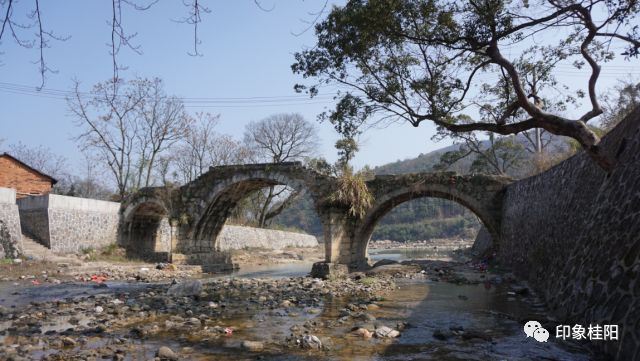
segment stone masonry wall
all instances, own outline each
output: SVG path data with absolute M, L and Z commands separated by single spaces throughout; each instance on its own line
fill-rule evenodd
M 44 196 L 29 197 L 18 200 L 18 204 L 23 230 L 54 251 L 61 253 L 67 253 L 76 252 L 85 248 L 98 248 L 117 242 L 117 230 L 119 218 L 118 212 L 120 207 L 119 203 L 49 194 Z
M 602 170 L 584 153 L 580 153 L 542 174 L 516 182 L 507 188 L 504 200 L 501 241 L 498 247 L 498 257 L 501 262 L 511 266 L 515 272 L 527 278 L 532 286 L 544 296 L 551 310 L 563 325 L 616 324 L 620 327 L 619 341 L 592 341 L 595 346 L 617 360 L 640 360 L 640 114 L 640 107 L 602 140 L 605 153 L 617 158 L 618 164 L 614 171 L 608 175 Z M 554 341 L 555 324 L 542 325 L 550 331 Z
M 318 246 L 317 240 L 314 236 L 306 234 L 265 229 L 237 226 L 229 225 L 225 225 L 219 235 L 217 240 L 219 249 L 224 250 L 252 248 L 282 249 L 288 247 L 314 247 Z
M 16 193 L 14 189 L 0 188 L 0 259 L 5 258 L 14 258 L 19 256 L 22 252 L 22 242 L 20 224 L 20 220 L 17 206 L 15 202 L 16 198 Z
M 64 253 L 75 252 L 89 248 L 97 249 L 117 242 L 117 232 L 119 217 L 117 212 L 111 212 L 93 211 L 73 209 L 59 209 L 51 208 L 49 211 L 49 222 L 51 245 L 51 249 L 56 252 Z

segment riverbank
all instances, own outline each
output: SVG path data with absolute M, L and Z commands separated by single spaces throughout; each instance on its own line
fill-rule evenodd
M 437 249 L 445 251 L 463 249 L 473 246 L 474 239 L 454 238 L 443 238 L 439 239 L 419 240 L 402 242 L 390 240 L 370 240 L 368 247 L 370 249 L 400 249 L 423 248 L 427 248 L 437 250 Z
M 161 263 L 150 263 L 137 259 L 129 259 L 125 257 L 123 250 L 114 250 L 106 254 L 96 251 L 87 254 L 77 255 L 67 255 L 65 262 L 56 262 L 44 260 L 38 260 L 20 259 L 15 261 L 7 260 L 0 264 L 0 282 L 16 282 L 20 284 L 57 284 L 74 281 L 78 282 L 91 281 L 92 277 L 99 276 L 107 280 L 155 282 L 167 280 L 204 277 L 200 266 L 184 265 L 173 265 Z M 321 246 L 307 248 L 286 248 L 282 250 L 272 250 L 257 248 L 230 251 L 232 262 L 242 268 L 260 266 L 267 266 L 277 264 L 307 264 L 324 260 L 324 250 Z
M 422 260 L 426 259 L 444 261 L 469 262 L 473 258 L 470 253 L 470 248 L 473 244 L 473 240 L 469 239 L 451 238 L 441 239 L 423 240 L 407 242 L 402 242 L 386 240 L 372 240 L 369 244 L 368 250 L 369 258 L 374 263 L 381 259 L 403 260 L 410 259 Z

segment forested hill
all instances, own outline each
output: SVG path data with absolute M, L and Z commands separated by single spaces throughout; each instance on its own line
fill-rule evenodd
M 445 152 L 457 150 L 460 146 L 455 144 L 438 149 L 428 153 L 422 153 L 416 157 L 403 160 L 399 160 L 376 167 L 373 169 L 376 174 L 397 174 L 421 172 L 430 172 L 435 164 L 439 163 L 441 155 L 445 153 Z
M 440 162 L 441 158 L 445 153 L 460 150 L 461 144 L 455 144 L 432 151 L 428 153 L 422 153 L 414 158 L 410 158 L 389 163 L 373 168 L 374 173 L 379 174 L 398 174 L 434 171 L 434 167 Z M 531 167 L 533 163 L 533 154 L 530 150 L 532 146 L 527 138 L 520 134 L 514 137 L 514 143 L 517 144 L 516 149 L 510 149 L 497 151 L 498 156 L 502 155 L 517 156 L 516 165 L 506 170 L 507 174 L 515 178 L 520 178 L 525 177 L 531 174 Z M 547 134 L 543 135 L 544 153 L 552 160 L 568 150 L 569 145 L 566 139 L 562 137 L 556 136 L 551 137 Z M 478 156 L 473 153 L 471 155 L 456 162 L 446 169 L 463 174 L 472 172 L 472 165 Z M 482 149 L 486 149 L 490 147 L 490 143 L 487 139 L 479 142 Z M 488 168 L 484 173 L 494 173 L 496 170 Z

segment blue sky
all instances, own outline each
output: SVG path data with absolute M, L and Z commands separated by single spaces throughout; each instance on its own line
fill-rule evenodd
M 258 8 L 252 0 L 209 2 L 211 13 L 205 15 L 200 28 L 202 57 L 188 56 L 193 40 L 193 27 L 170 20 L 186 17 L 187 11 L 178 0 L 159 2 L 147 11 L 137 12 L 129 8 L 125 9 L 122 22 L 128 32 L 139 34 L 131 42 L 141 45 L 142 56 L 123 48 L 120 59 L 129 69 L 120 73 L 123 78 L 158 76 L 164 80 L 167 93 L 188 98 L 213 98 L 295 96 L 292 85 L 302 80 L 290 71 L 294 52 L 314 45 L 315 39 L 312 29 L 297 37 L 291 33 L 303 30 L 314 16 L 309 13 L 320 11 L 324 1 L 262 0 L 263 6 L 274 10 L 266 12 Z M 110 38 L 110 27 L 107 23 L 111 10 L 109 1 L 43 0 L 41 4 L 44 26 L 61 36 L 70 35 L 70 39 L 64 42 L 52 42 L 45 54 L 48 65 L 59 72 L 47 76 L 46 89 L 70 90 L 74 79 L 81 81 L 83 90 L 87 90 L 95 83 L 106 80 L 113 74 L 107 45 Z M 43 145 L 68 158 L 75 169 L 84 169 L 81 156 L 73 139 L 77 132 L 64 100 L 9 92 L 0 89 L 0 138 L 6 139 L 4 145 L 20 142 L 34 146 Z M 416 129 L 405 123 L 368 131 L 361 139 L 361 150 L 353 161 L 358 168 L 366 164 L 373 166 L 418 155 L 448 145 L 450 141 L 433 142 L 434 127 L 426 123 Z M 222 106 L 188 108 L 192 112 L 203 111 L 221 115 L 218 131 L 241 139 L 246 123 L 280 112 L 298 112 L 313 122 L 324 106 L 331 106 L 331 100 L 301 99 L 275 102 L 275 106 L 226 104 Z M 0 45 L 0 83 L 20 84 L 34 88 L 41 84 L 37 67 L 31 62 L 39 56 L 36 51 L 18 47 L 9 38 Z M 640 73 L 632 64 L 616 61 L 600 81 L 600 89 L 605 89 L 630 72 Z M 336 160 L 334 145 L 337 136 L 329 124 L 318 124 L 322 143 L 319 152 L 329 160 Z M 567 69 L 559 79 L 569 85 L 583 80 L 579 71 Z M 16 12 L 26 13 L 32 2 L 20 1 Z
M 306 28 L 304 21 L 312 20 L 310 13 L 320 11 L 322 1 L 261 1 L 264 7 L 274 9 L 269 12 L 262 11 L 250 0 L 214 2 L 208 3 L 211 13 L 204 15 L 200 30 L 202 57 L 188 56 L 193 40 L 192 27 L 171 21 L 185 17 L 187 9 L 177 0 L 160 2 L 143 13 L 127 8 L 122 21 L 128 32 L 138 34 L 132 42 L 141 45 L 142 56 L 123 48 L 119 60 L 129 68 L 120 75 L 125 78 L 158 76 L 164 80 L 166 92 L 182 97 L 222 98 L 243 97 L 297 96 L 292 86 L 302 79 L 292 73 L 293 53 L 314 45 L 315 40 L 313 29 L 299 36 L 292 35 Z M 45 88 L 71 90 L 74 78 L 81 81 L 83 90 L 87 90 L 94 84 L 107 79 L 113 74 L 107 44 L 110 39 L 110 28 L 107 22 L 110 12 L 110 2 L 66 0 L 63 6 L 55 6 L 54 1 L 46 0 L 41 2 L 45 25 L 60 36 L 71 35 L 66 42 L 51 42 L 51 48 L 45 50 L 46 61 L 59 73 L 48 75 Z M 82 170 L 82 159 L 73 138 L 78 133 L 64 100 L 0 91 L 0 138 L 6 139 L 4 145 L 20 142 L 34 146 L 43 145 L 68 158 L 71 164 Z M 445 142 L 435 144 L 429 140 L 434 131 L 433 127 L 422 127 L 417 130 L 406 124 L 399 124 L 385 129 L 368 131 L 362 138 L 361 150 L 354 162 L 356 166 L 377 165 L 413 156 L 449 144 Z M 238 104 L 210 107 L 189 107 L 190 112 L 203 111 L 222 115 L 217 131 L 241 138 L 246 123 L 280 112 L 298 112 L 315 122 L 316 115 L 332 102 L 326 98 L 322 100 L 298 99 L 294 101 L 281 101 L 269 106 Z M 38 68 L 31 62 L 38 57 L 37 51 L 20 48 L 8 39 L 1 44 L 0 82 L 37 87 L 40 83 Z M 332 161 L 336 158 L 334 145 L 337 136 L 329 124 L 318 124 L 321 140 L 320 154 Z M 26 12 L 31 3 L 22 1 L 16 11 Z

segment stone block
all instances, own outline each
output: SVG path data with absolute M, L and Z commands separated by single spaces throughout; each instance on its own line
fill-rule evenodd
M 333 278 L 343 278 L 348 276 L 349 272 L 348 266 L 345 264 L 334 263 L 324 262 L 317 262 L 313 264 L 311 272 L 311 277 L 316 278 L 326 279 Z

